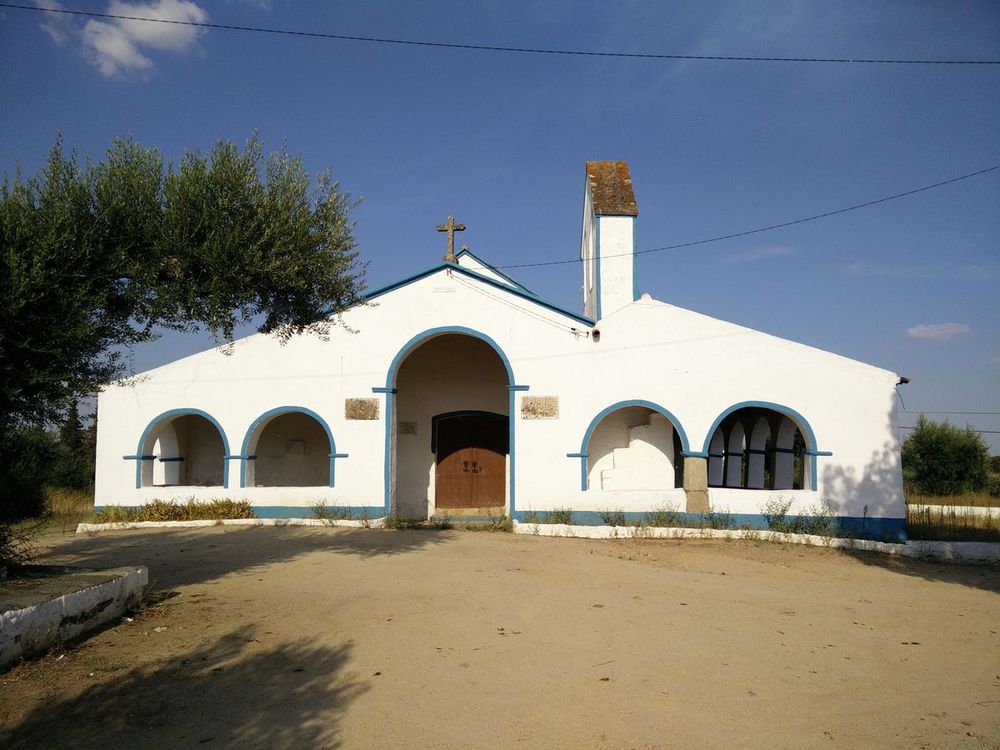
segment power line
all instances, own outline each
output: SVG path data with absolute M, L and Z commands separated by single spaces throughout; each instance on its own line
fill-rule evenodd
M 979 415 L 1000 416 L 1000 412 L 984 411 L 935 411 L 913 410 L 900 410 L 900 413 L 917 414 L 955 415 Z
M 137 21 L 231 31 L 260 33 L 287 36 L 381 44 L 478 51 L 561 56 L 662 60 L 701 61 L 860 64 L 903 65 L 999 65 L 1000 60 L 839 58 L 827 58 L 727 55 L 708 55 L 612 52 L 604 51 L 523 47 L 433 41 L 351 35 L 216 23 L 156 18 L 60 8 L 46 8 L 20 4 L 0 2 L 0 7 L 21 10 L 118 20 Z
M 1000 434 L 1000 430 L 978 430 L 970 428 L 966 428 L 973 432 L 981 434 Z M 898 426 L 898 429 L 907 430 L 912 430 L 917 428 L 914 426 Z
M 718 242 L 788 227 L 872 206 L 934 189 L 1000 169 L 1000 163 L 980 170 L 929 185 L 842 208 L 821 213 L 802 218 L 729 234 L 698 240 L 637 251 L 633 253 L 621 253 L 601 256 L 602 260 L 610 258 L 647 254 Z M 499 269 L 520 268 L 559 265 L 583 262 L 579 257 L 573 259 L 494 266 Z

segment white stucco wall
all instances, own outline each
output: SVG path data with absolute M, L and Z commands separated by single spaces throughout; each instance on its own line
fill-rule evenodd
M 517 385 L 531 389 L 514 391 L 515 501 L 517 510 L 552 508 L 645 510 L 664 500 L 684 509 L 683 490 L 609 493 L 581 490 L 581 460 L 566 455 L 580 452 L 583 435 L 596 415 L 612 403 L 650 400 L 672 413 L 687 436 L 690 451 L 702 452 L 714 421 L 725 409 L 740 402 L 775 402 L 806 417 L 822 450 L 834 454 L 817 458 L 818 490 L 781 491 L 801 508 L 827 498 L 843 514 L 902 517 L 903 505 L 895 415 L 894 373 L 645 298 L 604 316 L 596 343 L 584 323 L 444 267 L 346 314 L 346 321 L 357 333 L 334 327 L 327 342 L 313 336 L 296 337 L 283 346 L 274 338 L 259 335 L 237 342 L 229 356 L 214 349 L 148 372 L 133 385 L 108 387 L 99 398 L 97 505 L 133 504 L 166 495 L 162 488 L 135 488 L 135 462 L 121 457 L 135 454 L 138 437 L 153 417 L 177 408 L 201 408 L 217 419 L 228 437 L 230 454 L 239 455 L 246 430 L 260 415 L 284 404 L 305 407 L 323 416 L 333 433 L 338 454 L 335 487 L 281 488 L 240 487 L 240 460 L 229 460 L 229 488 L 179 488 L 173 495 L 245 497 L 260 505 L 307 505 L 320 499 L 358 506 L 383 505 L 387 400 L 400 406 L 393 420 L 422 421 L 433 411 L 476 407 L 446 394 L 470 381 L 451 382 L 414 414 L 404 394 L 373 393 L 373 387 L 384 389 L 390 364 L 407 342 L 428 329 L 466 327 L 491 338 L 509 359 Z M 756 513 L 770 492 L 710 490 L 712 503 L 735 512 Z M 405 437 L 392 431 L 389 451 L 398 451 L 397 482 L 422 481 L 423 463 L 409 463 Z M 557 396 L 558 419 L 520 419 L 522 397 Z M 377 398 L 381 404 L 378 420 L 345 420 L 345 398 Z M 487 376 L 476 387 L 494 394 Z M 469 391 L 469 401 L 482 402 L 484 393 Z M 504 413 L 507 405 L 499 402 L 488 408 Z

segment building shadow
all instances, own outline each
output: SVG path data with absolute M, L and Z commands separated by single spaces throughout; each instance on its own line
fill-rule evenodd
M 77 566 L 96 569 L 144 565 L 149 568 L 150 581 L 158 588 L 186 585 L 214 580 L 231 573 L 248 573 L 275 563 L 289 561 L 310 553 L 323 552 L 366 559 L 415 553 L 447 542 L 460 532 L 431 530 L 377 530 L 336 527 L 220 527 L 190 529 L 129 530 L 120 532 L 77 535 L 68 540 L 61 540 L 44 552 L 37 562 Z
M 956 584 L 1000 594 L 1000 564 L 965 564 L 943 563 L 871 552 L 866 552 L 844 549 L 839 552 L 860 564 L 881 569 L 887 572 L 919 578 L 929 581 Z
M 0 746 L 7 748 L 77 748 L 160 747 L 167 748 L 235 746 L 244 747 L 340 747 L 339 727 L 348 705 L 369 688 L 345 671 L 351 648 L 348 644 L 333 648 L 306 642 L 285 644 L 262 651 L 254 636 L 254 629 L 246 625 L 208 645 L 162 661 L 136 667 L 121 676 L 108 677 L 72 698 L 43 701 L 17 725 L 0 732 Z
M 836 508 L 847 498 L 858 498 L 867 508 L 867 517 L 873 519 L 905 515 L 905 499 L 903 494 L 900 443 L 897 438 L 888 440 L 882 447 L 872 453 L 862 472 L 837 466 L 827 466 L 822 473 L 823 485 L 826 489 L 825 499 L 831 501 Z M 845 549 L 840 552 L 861 564 L 880 568 L 888 572 L 922 578 L 926 580 L 958 584 L 1000 593 L 1000 565 L 964 565 L 935 562 Z M 895 399 L 891 399 L 887 421 L 895 426 Z

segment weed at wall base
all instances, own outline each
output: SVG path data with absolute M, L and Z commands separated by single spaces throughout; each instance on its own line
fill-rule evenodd
M 235 500 L 219 498 L 208 501 L 197 501 L 192 498 L 183 503 L 173 499 L 168 501 L 156 499 L 145 505 L 132 507 L 120 506 L 106 506 L 95 514 L 95 523 L 124 523 L 148 521 L 179 521 L 233 519 L 251 519 L 257 517 L 249 500 Z

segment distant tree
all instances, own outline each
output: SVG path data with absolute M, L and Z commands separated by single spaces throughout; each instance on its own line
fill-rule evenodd
M 988 474 L 988 448 L 981 435 L 969 428 L 961 429 L 946 423 L 933 422 L 921 414 L 914 429 L 904 442 L 902 452 L 904 476 L 909 484 L 925 495 L 954 495 L 982 490 L 986 485 Z
M 1000 474 L 1000 456 L 991 456 L 989 460 L 990 465 L 990 469 L 993 473 Z
M 286 337 L 306 331 L 326 334 L 333 317 L 361 300 L 364 284 L 349 213 L 354 204 L 326 172 L 313 184 L 300 159 L 283 149 L 265 156 L 256 135 L 242 148 L 221 140 L 210 153 L 188 152 L 177 166 L 165 166 L 162 155 L 127 138 L 115 139 L 102 162 L 83 164 L 57 140 L 37 177 L 5 177 L 0 189 L 0 514 L 10 495 L 11 442 L 26 426 L 56 424 L 76 399 L 123 375 L 121 349 L 155 337 L 158 329 L 207 329 L 222 341 L 230 341 L 237 325 L 260 320 L 259 330 Z

